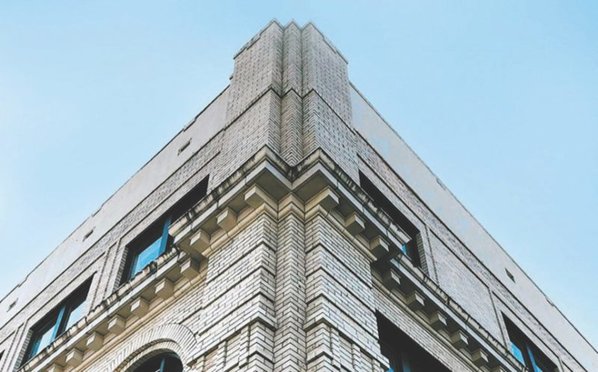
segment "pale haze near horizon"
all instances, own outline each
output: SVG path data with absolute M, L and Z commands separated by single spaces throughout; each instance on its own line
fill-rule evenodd
M 273 17 L 284 23 L 313 21 L 348 59 L 350 79 L 403 138 L 595 347 L 598 343 L 598 248 L 596 243 L 598 199 L 598 2 L 589 1 L 417 2 L 342 2 L 338 1 L 238 2 L 145 1 L 107 4 L 75 2 L 7 1 L 0 3 L 0 227 L 3 243 L 0 249 L 0 298 L 5 295 L 229 83 L 234 53 Z

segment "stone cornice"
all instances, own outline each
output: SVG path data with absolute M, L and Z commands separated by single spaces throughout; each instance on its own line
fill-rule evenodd
M 468 355 L 467 361 L 482 369 L 493 370 L 520 370 L 521 366 L 501 343 L 493 337 L 420 269 L 414 266 L 407 257 L 401 254 L 399 248 L 407 239 L 405 234 L 384 212 L 377 209 L 367 195 L 321 150 L 317 150 L 294 168 L 285 167 L 286 172 L 280 172 L 256 189 L 252 184 L 261 184 L 258 179 L 245 179 L 244 188 L 252 187 L 243 195 L 243 187 L 237 187 L 236 199 L 231 195 L 229 200 L 238 205 L 247 200 L 247 194 L 255 195 L 257 189 L 261 195 L 257 200 L 280 213 L 294 213 L 308 221 L 318 215 L 324 216 L 343 232 L 347 238 L 352 239 L 364 254 L 368 256 L 379 270 L 386 287 L 410 309 L 421 312 L 425 310 L 426 321 L 455 348 L 458 355 Z M 192 234 L 200 237 L 208 235 L 199 228 L 202 222 L 195 221 L 170 232 L 178 234 L 176 240 L 192 254 L 209 254 L 211 242 L 204 240 L 193 240 Z M 289 203 L 289 197 L 271 196 L 262 190 L 286 190 L 292 197 L 293 202 Z M 274 160 L 275 154 L 269 151 L 264 153 L 266 162 Z M 207 226 L 213 226 L 209 221 L 204 220 Z

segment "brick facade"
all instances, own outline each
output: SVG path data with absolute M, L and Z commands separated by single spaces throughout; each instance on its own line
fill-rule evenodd
M 417 187 L 407 179 L 362 128 L 365 117 L 373 132 L 386 124 L 349 82 L 346 58 L 312 25 L 270 23 L 238 52 L 230 85 L 94 215 L 46 260 L 53 262 L 74 249 L 78 254 L 56 266 L 60 273 L 47 278 L 37 269 L 0 302 L 0 371 L 127 371 L 165 350 L 176 353 L 187 371 L 384 371 L 390 366 L 379 345 L 378 317 L 385 317 L 451 371 L 517 371 L 522 365 L 511 355 L 503 315 L 512 320 L 561 371 L 598 371 L 598 354 L 556 309 L 530 307 L 525 298 L 542 295 L 531 282 L 526 296 L 519 295 L 463 236 L 459 236 Z M 130 281 L 123 280 L 128 244 L 192 189 L 209 175 L 208 195 L 169 227 L 174 246 Z M 32 327 L 82 283 L 91 278 L 85 317 L 29 361 L 24 361 Z M 416 238 L 420 264 L 416 266 L 400 252 L 405 233 L 359 186 L 361 171 L 420 232 Z M 87 243 L 78 237 L 91 226 L 97 226 Z M 126 193 L 140 184 L 153 186 L 145 193 Z M 116 201 L 126 198 L 133 207 L 117 209 Z M 179 151 L 184 141 L 191 141 L 190 149 Z

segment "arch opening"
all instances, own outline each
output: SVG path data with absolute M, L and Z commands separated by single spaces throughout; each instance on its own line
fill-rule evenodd
M 183 364 L 178 355 L 172 352 L 162 352 L 162 353 L 155 355 L 148 359 L 135 366 L 131 367 L 127 372 L 183 372 Z

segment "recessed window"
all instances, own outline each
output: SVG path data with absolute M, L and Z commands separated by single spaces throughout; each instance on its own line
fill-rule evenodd
M 436 180 L 439 185 L 444 189 L 446 189 L 446 187 L 442 181 L 437 177 L 436 176 Z
M 9 304 L 7 312 L 8 311 L 10 311 L 16 306 L 18 299 L 15 300 L 11 303 Z
M 516 359 L 526 366 L 528 370 L 535 372 L 541 372 L 556 371 L 556 366 L 531 342 L 522 331 L 517 328 L 510 320 L 504 317 L 505 324 L 511 345 L 510 346 L 511 352 Z
M 178 150 L 178 153 L 176 154 L 180 154 L 181 153 L 188 148 L 191 142 L 191 139 L 190 139 L 182 145 Z
M 390 367 L 386 372 L 448 372 L 450 371 L 391 322 L 377 312 L 377 320 L 379 336 L 379 341 L 382 354 L 389 359 Z
M 93 234 L 94 230 L 95 229 L 92 229 L 90 230 L 84 235 L 83 240 L 84 241 L 87 239 Z
M 505 269 L 505 271 L 507 275 L 511 281 L 515 282 L 515 278 L 514 276 L 509 270 Z
M 172 239 L 168 233 L 169 226 L 201 200 L 207 194 L 208 177 L 206 177 L 153 224 L 130 243 L 127 247 L 127 258 L 125 266 L 125 273 L 121 282 L 126 282 L 132 278 L 169 249 Z
M 151 358 L 140 365 L 130 370 L 129 372 L 183 372 L 182 362 L 175 353 L 162 353 Z
M 408 235 L 409 240 L 402 245 L 401 250 L 406 256 L 410 258 L 414 265 L 419 266 L 420 262 L 417 243 L 417 238 L 419 231 L 393 204 L 373 183 L 369 178 L 359 171 L 360 185 L 362 188 L 372 199 L 377 208 L 382 209 L 393 221 L 397 225 Z
M 128 246 L 129 258 L 127 265 L 127 274 L 125 281 L 130 279 L 142 270 L 153 261 L 166 251 L 169 242 L 168 229 L 171 222 L 171 218 L 166 218 L 155 224 L 144 232 Z
M 27 350 L 25 360 L 26 361 L 32 358 L 83 317 L 85 313 L 85 304 L 91 281 L 92 280 L 88 280 L 65 299 L 59 306 L 54 309 L 35 325 L 31 329 L 32 335 Z

